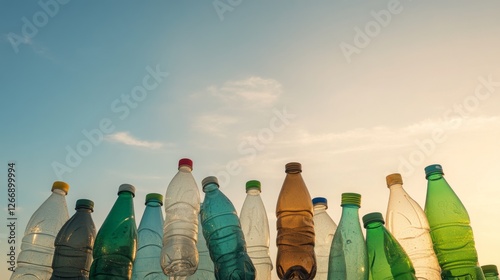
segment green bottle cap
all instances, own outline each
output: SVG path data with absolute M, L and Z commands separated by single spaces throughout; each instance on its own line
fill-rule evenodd
M 365 229 L 367 225 L 372 222 L 382 222 L 383 224 L 385 223 L 384 220 L 383 215 L 379 212 L 374 212 L 367 214 L 362 217 L 362 218 L 364 225 Z
M 94 203 L 92 200 L 86 199 L 79 199 L 76 201 L 76 205 L 75 210 L 81 208 L 83 208 L 90 209 L 93 213 Z
M 499 275 L 498 274 L 497 266 L 495 265 L 484 265 L 482 266 L 481 267 L 481 268 L 485 274 L 487 273 L 491 273 L 495 275 Z
M 297 162 L 290 162 L 285 165 L 285 172 L 288 173 L 295 173 L 302 172 L 301 164 Z
M 51 191 L 55 190 L 53 189 L 58 189 L 63 190 L 67 195 L 70 187 L 66 182 L 60 181 L 55 181 L 52 186 Z
M 312 202 L 313 206 L 316 205 L 322 205 L 326 206 L 327 210 L 328 208 L 327 199 L 324 197 L 316 197 L 312 199 Z
M 160 205 L 163 205 L 163 195 L 156 193 L 149 193 L 148 195 L 147 193 L 145 200 L 145 204 L 146 204 L 151 201 L 155 201 L 160 203 Z
M 401 174 L 397 173 L 393 173 L 395 174 L 391 174 L 387 176 L 386 175 L 386 179 L 387 187 L 389 187 L 395 184 L 403 184 L 403 182 Z
M 217 185 L 218 187 L 219 185 L 217 177 L 213 176 L 209 176 L 205 178 L 202 181 L 202 187 L 204 188 L 209 184 L 213 183 Z
M 433 164 L 426 167 L 425 167 L 424 171 L 425 169 L 426 178 L 428 178 L 431 174 L 438 173 L 443 175 L 443 169 L 441 165 L 437 164 Z
M 361 195 L 357 193 L 342 193 L 341 198 L 341 206 L 351 204 L 358 205 L 356 206 L 360 207 L 361 201 Z
M 251 180 L 246 183 L 246 189 L 247 193 L 250 189 L 256 189 L 260 191 L 261 191 L 261 185 L 260 181 L 256 180 Z
M 120 185 L 118 193 L 119 194 L 126 191 L 132 193 L 132 194 L 135 198 L 135 187 L 133 185 L 129 184 L 123 184 L 121 185 Z

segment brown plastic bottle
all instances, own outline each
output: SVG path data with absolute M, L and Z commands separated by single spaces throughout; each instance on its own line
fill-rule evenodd
M 277 259 L 276 261 L 277 273 L 280 279 L 298 279 L 303 280 L 314 279 L 316 272 L 316 261 L 314 251 L 315 239 L 313 217 L 313 207 L 310 195 L 301 174 L 301 164 L 296 162 L 292 162 L 285 165 L 287 174 L 278 198 L 276 211 L 277 221 Z

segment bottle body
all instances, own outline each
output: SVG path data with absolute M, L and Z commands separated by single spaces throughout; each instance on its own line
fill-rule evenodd
M 57 235 L 55 242 L 55 251 L 52 265 L 53 271 L 51 280 L 89 280 L 89 275 L 90 267 L 92 263 L 92 252 L 96 235 L 96 229 L 91 216 L 93 209 L 93 202 L 89 200 L 77 200 L 76 213 L 66 222 Z
M 247 184 L 247 195 L 243 204 L 240 216 L 241 227 L 246 241 L 248 255 L 251 259 L 256 271 L 256 280 L 270 280 L 271 276 L 272 264 L 269 252 L 270 239 L 269 226 L 266 209 L 260 196 L 260 182 L 256 181 L 249 181 Z M 249 190 L 249 183 L 259 187 L 252 188 L 255 186 L 251 185 Z
M 288 163 L 286 166 L 286 175 L 278 198 L 276 210 L 277 224 L 277 251 L 276 268 L 278 276 L 282 279 L 314 279 L 317 269 L 315 256 L 314 252 L 315 238 L 313 216 L 313 209 L 310 195 L 301 174 L 301 167 L 300 163 Z
M 55 182 L 52 189 L 52 193 L 33 214 L 28 223 L 22 240 L 21 249 L 17 262 L 17 266 L 10 279 L 15 280 L 19 279 L 48 280 L 52 274 L 52 263 L 55 249 L 54 244 L 55 239 L 58 233 L 61 228 L 69 218 L 69 215 L 65 197 L 69 188 L 67 184 L 60 182 Z
M 317 271 L 315 279 L 318 280 L 327 280 L 328 274 L 328 265 L 331 245 L 337 226 L 336 224 L 328 214 L 326 211 L 327 208 L 326 199 L 322 200 L 321 202 L 317 202 L 318 198 L 313 199 L 314 214 L 313 221 L 314 219 L 315 241 L 315 252 L 317 264 Z
M 198 267 L 196 271 L 193 275 L 187 277 L 188 280 L 215 280 L 214 269 L 214 265 L 212 260 L 211 260 L 209 251 L 207 246 L 206 241 L 203 235 L 203 229 L 201 220 L 201 216 L 202 202 L 200 205 L 200 211 L 198 225 L 198 238 L 197 247 L 199 256 Z

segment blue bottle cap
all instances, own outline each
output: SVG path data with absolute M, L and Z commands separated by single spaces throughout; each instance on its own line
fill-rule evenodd
M 151 201 L 155 201 L 160 203 L 160 205 L 163 205 L 163 195 L 156 193 L 149 193 L 148 195 L 147 193 L 145 200 L 145 204 L 146 204 Z
M 327 209 L 328 208 L 327 199 L 324 197 L 316 197 L 312 199 L 312 202 L 313 206 L 318 204 L 319 205 L 325 205 Z
M 83 208 L 90 209 L 93 213 L 94 203 L 92 200 L 86 199 L 79 199 L 76 201 L 76 205 L 75 210 L 81 208 Z
M 206 185 L 213 183 L 215 183 L 218 187 L 219 185 L 217 177 L 213 176 L 209 176 L 205 178 L 202 181 L 202 185 L 203 189 Z
M 383 215 L 379 212 L 373 212 L 363 216 L 362 220 L 363 220 L 364 227 L 366 228 L 367 225 L 372 222 L 382 222 L 383 224 L 385 223 L 383 217 Z
M 120 185 L 118 193 L 119 195 L 122 192 L 126 191 L 132 193 L 132 194 L 135 198 L 135 187 L 133 185 L 129 184 L 124 184 Z
M 246 183 L 246 191 L 250 190 L 251 189 L 259 189 L 257 190 L 261 191 L 261 185 L 260 181 L 256 180 L 251 180 Z
M 442 166 L 438 164 L 434 164 L 426 167 L 425 167 L 424 171 L 425 169 L 426 178 L 428 178 L 431 174 L 436 173 L 440 173 L 438 174 L 444 175 Z
M 358 205 L 356 206 L 360 207 L 361 201 L 361 195 L 357 193 L 342 193 L 341 198 L 341 206 L 349 204 Z

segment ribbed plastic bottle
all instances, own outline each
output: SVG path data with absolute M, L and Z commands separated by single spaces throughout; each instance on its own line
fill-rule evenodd
M 330 251 L 328 273 L 328 280 L 368 280 L 368 260 L 365 241 L 361 227 L 359 215 L 359 210 L 361 203 L 361 195 L 356 193 L 342 193 L 341 198 L 341 202 L 342 212 L 340 220 L 332 241 L 332 245 Z
M 312 199 L 314 214 L 313 221 L 314 219 L 315 239 L 315 252 L 317 264 L 317 271 L 315 279 L 318 280 L 327 280 L 328 274 L 328 265 L 331 245 L 337 226 L 336 224 L 326 211 L 328 208 L 328 203 L 326 198 L 322 197 L 316 197 Z
M 386 227 L 401 245 L 409 257 L 415 270 L 418 279 L 433 280 L 441 280 L 440 274 L 441 270 L 436 256 L 434 252 L 428 221 L 424 211 L 416 201 L 406 192 L 402 186 L 403 182 L 401 175 L 397 173 L 386 176 L 387 187 L 390 191 L 386 217 Z
M 160 259 L 162 247 L 163 227 L 163 216 L 161 207 L 163 204 L 163 197 L 161 194 L 153 193 L 146 194 L 145 203 L 146 207 L 142 216 L 138 231 L 138 237 L 136 257 L 134 262 L 132 276 L 132 280 L 165 280 L 169 278 L 163 273 L 160 263 Z
M 485 277 L 486 280 L 500 280 L 498 274 L 497 266 L 495 265 L 482 265 L 481 268 Z
M 21 251 L 18 257 L 16 270 L 11 276 L 10 280 L 46 280 L 50 279 L 52 272 L 52 262 L 55 248 L 54 243 L 56 237 L 60 229 L 69 218 L 68 210 L 65 198 L 69 190 L 69 186 L 66 182 L 56 181 L 52 187 L 52 193 L 32 215 L 27 225 L 21 245 Z
M 363 216 L 363 222 L 366 229 L 366 244 L 367 248 L 370 278 L 374 280 L 378 279 L 391 280 L 417 280 L 414 269 L 410 260 L 410 259 L 402 247 L 386 228 L 384 226 L 384 220 L 382 214 L 378 212 L 373 212 Z
M 203 203 L 200 203 L 200 212 L 198 224 L 198 239 L 197 246 L 199 257 L 198 267 L 196 271 L 193 275 L 187 277 L 188 280 L 215 280 L 214 267 L 213 261 L 211 260 L 209 251 L 207 246 L 206 241 L 203 235 L 203 229 L 201 219 L 201 210 L 203 207 Z
M 214 263 L 214 271 L 216 279 L 221 280 L 255 280 L 255 269 L 250 258 L 247 253 L 245 241 L 240 222 L 233 204 L 219 189 L 218 181 L 216 177 L 211 176 L 203 179 L 202 183 L 205 194 L 205 198 L 202 205 L 201 214 L 201 218 L 203 229 L 203 234 L 207 242 L 211 258 Z
M 481 269 L 478 264 L 478 258 L 468 212 L 456 194 L 444 178 L 444 174 L 441 165 L 436 164 L 425 167 L 427 183 L 427 190 L 425 207 L 425 211 L 430 227 L 435 252 L 442 270 L 442 279 L 453 280 L 461 279 L 480 280 L 484 280 L 484 276 Z
M 163 231 L 163 246 L 161 256 L 161 265 L 165 274 L 171 276 L 188 276 L 192 274 L 196 271 L 198 264 L 198 252 L 196 246 L 197 240 L 198 220 L 198 216 L 200 209 L 200 196 L 197 184 L 192 174 L 193 163 L 190 159 L 184 158 L 179 160 L 178 171 L 171 181 L 166 190 L 164 207 L 165 209 L 165 219 Z
M 90 267 L 92 263 L 92 252 L 96 235 L 96 229 L 91 214 L 94 208 L 94 204 L 92 200 L 84 199 L 79 199 L 76 203 L 76 212 L 63 226 L 58 233 L 55 242 L 55 251 L 52 265 L 53 271 L 51 280 L 89 280 L 89 275 Z
M 302 170 L 300 162 L 290 162 L 285 165 L 285 169 L 286 175 L 278 198 L 276 210 L 277 224 L 277 254 L 276 267 L 277 273 L 280 279 L 314 279 L 317 269 L 316 260 L 314 251 L 315 239 L 312 201 L 306 185 L 301 175 Z
M 246 196 L 241 210 L 240 217 L 241 227 L 243 231 L 247 247 L 247 251 L 256 270 L 256 280 L 270 280 L 271 278 L 272 262 L 269 254 L 270 236 L 269 224 L 266 210 L 260 195 L 261 191 L 261 183 L 256 180 L 251 180 L 246 183 Z
M 119 186 L 118 197 L 100 228 L 97 234 L 93 251 L 93 261 L 90 272 L 90 280 L 106 280 L 131 279 L 133 265 L 135 258 L 137 246 L 137 228 L 135 220 L 133 200 L 135 193 L 135 187 L 129 184 L 123 184 Z

